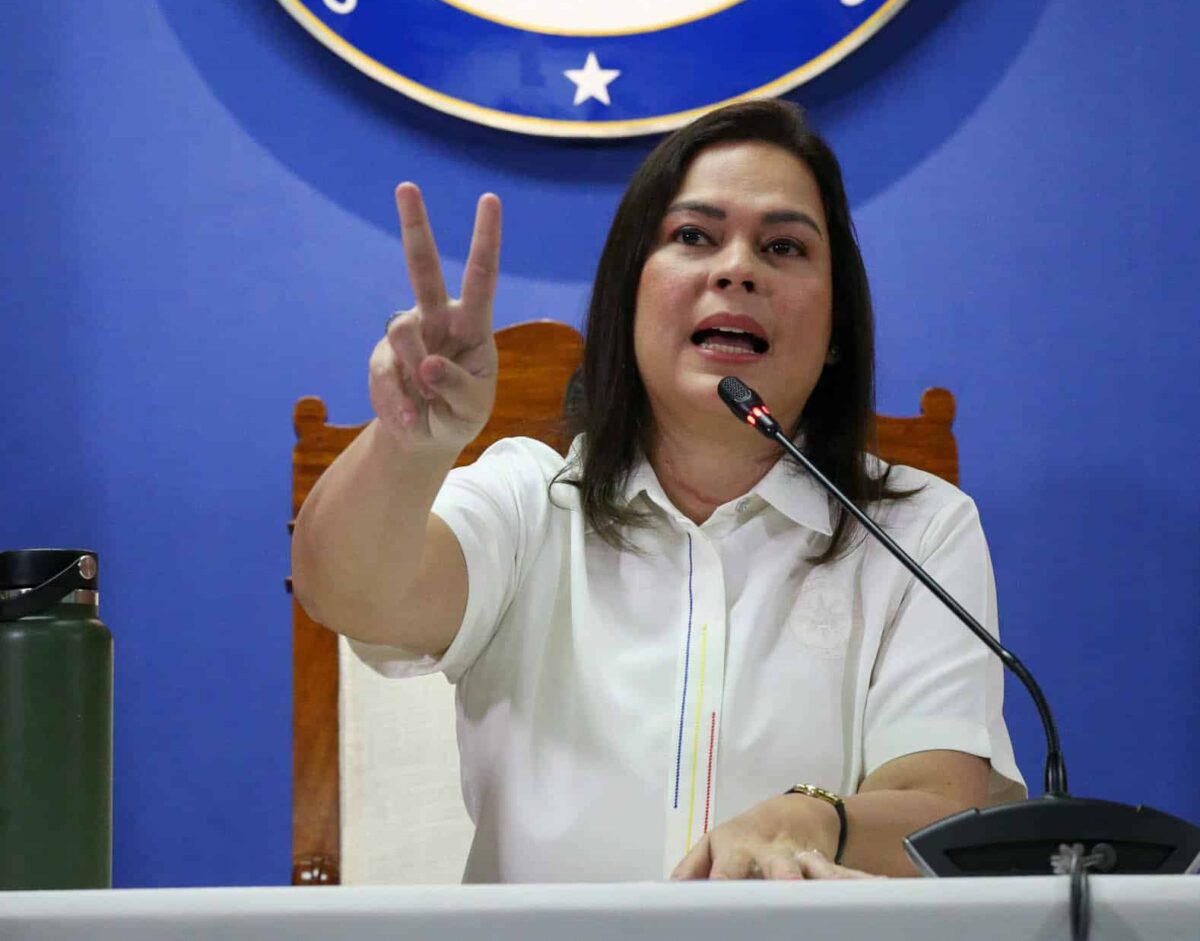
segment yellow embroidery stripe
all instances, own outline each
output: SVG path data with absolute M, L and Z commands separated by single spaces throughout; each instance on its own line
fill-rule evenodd
M 701 635 L 699 675 L 699 683 L 696 698 L 696 714 L 691 773 L 691 790 L 689 801 L 688 821 L 684 853 L 690 852 L 692 844 L 692 837 L 696 791 L 696 777 L 700 747 L 701 720 L 703 711 L 707 631 L 707 624 L 703 624 Z

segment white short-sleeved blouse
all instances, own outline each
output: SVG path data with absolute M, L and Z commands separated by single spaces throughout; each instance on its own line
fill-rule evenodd
M 885 550 L 868 539 L 834 562 L 815 567 L 806 560 L 823 549 L 832 530 L 830 500 L 808 477 L 781 460 L 745 497 L 722 506 L 699 527 L 673 507 L 644 459 L 631 475 L 625 496 L 652 515 L 652 525 L 628 533 L 639 552 L 618 551 L 588 531 L 574 486 L 554 481 L 565 459 L 538 440 L 515 438 L 495 443 L 475 464 L 452 471 L 432 508 L 455 532 L 466 559 L 470 591 L 461 630 L 441 660 L 407 657 L 395 648 L 355 645 L 361 657 L 389 676 L 443 671 L 455 685 L 463 796 L 476 830 L 464 881 L 615 881 L 663 879 L 706 830 L 801 781 L 852 794 L 866 775 L 891 759 L 921 750 L 954 749 L 990 759 L 992 800 L 1016 799 L 1025 791 L 1002 715 L 1003 676 L 1000 662 Z M 960 490 L 929 474 L 897 465 L 890 483 L 920 493 L 873 512 L 878 522 L 993 634 L 998 629 L 991 561 L 975 506 Z

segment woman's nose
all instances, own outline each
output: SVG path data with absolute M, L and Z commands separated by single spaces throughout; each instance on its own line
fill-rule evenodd
M 753 249 L 740 241 L 735 241 L 728 244 L 715 256 L 710 281 L 719 290 L 740 287 L 747 293 L 754 293 L 756 289 L 755 257 Z

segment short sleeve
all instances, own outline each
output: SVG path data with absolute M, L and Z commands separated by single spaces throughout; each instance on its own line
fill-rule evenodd
M 463 619 L 453 642 L 440 659 L 393 647 L 352 642 L 356 655 L 380 674 L 392 677 L 416 676 L 441 671 L 454 684 L 462 678 L 491 639 L 524 576 L 527 561 L 532 558 L 531 548 L 544 530 L 548 506 L 548 486 L 564 461 L 554 450 L 534 439 L 512 438 L 493 443 L 472 465 L 452 469 L 433 503 L 432 512 L 445 521 L 455 535 L 465 558 L 468 577 L 468 597 Z
M 926 588 L 914 579 L 909 582 L 899 606 L 882 639 L 867 696 L 863 748 L 865 774 L 900 756 L 933 749 L 957 750 L 989 759 L 992 770 L 988 796 L 993 804 L 1022 798 L 1025 793 L 1024 781 L 1016 765 L 1002 712 L 1004 683 L 1002 662 Z M 935 513 L 913 552 L 922 566 L 994 636 L 998 636 L 996 596 L 990 556 L 974 503 L 956 490 L 951 500 Z

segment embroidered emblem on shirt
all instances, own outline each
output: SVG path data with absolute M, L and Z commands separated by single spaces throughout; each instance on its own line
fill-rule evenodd
M 852 617 L 851 605 L 845 591 L 835 584 L 822 567 L 809 574 L 802 586 L 799 597 L 789 619 L 789 629 L 797 641 L 809 651 L 818 656 L 834 659 L 845 657 L 851 629 Z

